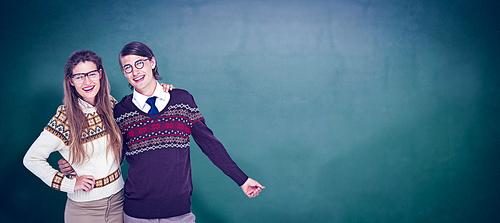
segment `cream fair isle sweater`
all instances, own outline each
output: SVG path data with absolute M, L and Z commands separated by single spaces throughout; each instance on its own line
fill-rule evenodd
M 115 171 L 119 170 L 120 166 L 115 160 L 114 154 L 111 152 L 106 156 L 107 134 L 100 117 L 93 106 L 80 99 L 80 106 L 86 117 L 87 117 L 88 125 L 83 134 L 84 147 L 91 158 L 86 162 L 78 166 L 72 165 L 78 176 L 87 175 L 92 175 L 96 180 L 101 179 L 102 187 L 97 187 L 85 193 L 83 190 L 74 191 L 76 182 L 76 178 L 70 179 L 52 167 L 46 160 L 52 152 L 58 151 L 65 159 L 69 161 L 69 140 L 70 131 L 66 115 L 65 107 L 62 105 L 57 109 L 57 113 L 50 121 L 39 136 L 31 146 L 27 152 L 23 160 L 25 167 L 42 180 L 46 184 L 54 189 L 67 192 L 68 198 L 76 202 L 81 202 L 97 200 L 108 197 L 118 192 L 123 188 L 124 182 L 121 175 L 113 174 Z

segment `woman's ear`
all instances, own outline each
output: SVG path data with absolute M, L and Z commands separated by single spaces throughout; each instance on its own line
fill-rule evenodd
M 69 78 L 69 82 L 71 86 L 75 86 L 71 78 Z

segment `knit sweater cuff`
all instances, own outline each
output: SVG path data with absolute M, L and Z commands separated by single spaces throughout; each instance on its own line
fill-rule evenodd
M 73 194 L 76 183 L 76 178 L 70 179 L 66 177 L 64 177 L 62 181 L 60 190 L 64 192 L 71 193 Z

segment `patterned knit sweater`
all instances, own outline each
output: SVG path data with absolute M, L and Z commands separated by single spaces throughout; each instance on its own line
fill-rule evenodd
M 118 192 L 123 188 L 124 182 L 120 173 L 120 165 L 116 162 L 112 151 L 106 156 L 107 136 L 106 130 L 99 115 L 94 107 L 80 99 L 80 106 L 82 110 L 87 118 L 88 126 L 84 131 L 82 136 L 87 154 L 92 154 L 90 159 L 80 165 L 73 165 L 75 172 L 79 175 L 92 175 L 96 181 L 95 188 L 85 193 L 83 190 L 74 191 L 76 178 L 70 179 L 66 177 L 51 166 L 46 160 L 52 152 L 58 151 L 66 160 L 70 161 L 69 156 L 69 139 L 70 131 L 65 108 L 63 105 L 59 106 L 56 113 L 32 145 L 24 156 L 23 163 L 28 169 L 45 183 L 54 189 L 66 192 L 68 197 L 72 200 L 78 202 L 92 201 L 108 197 Z
M 127 161 L 130 166 L 124 188 L 124 210 L 126 214 L 133 217 L 149 219 L 154 218 L 166 218 L 180 215 L 190 212 L 192 188 L 190 157 L 190 135 L 213 163 L 240 186 L 249 178 L 236 164 L 231 158 L 223 146 L 215 137 L 212 132 L 206 125 L 204 119 L 198 109 L 192 96 L 186 90 L 175 89 L 170 92 L 171 96 L 166 108 L 155 115 L 150 115 L 139 110 L 132 102 L 132 95 L 125 96 L 116 106 L 114 111 L 116 120 L 122 132 L 124 141 L 124 150 Z

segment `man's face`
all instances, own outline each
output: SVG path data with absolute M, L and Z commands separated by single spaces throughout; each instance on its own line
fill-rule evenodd
M 137 91 L 142 94 L 147 96 L 151 96 L 155 89 L 156 85 L 156 81 L 153 75 L 153 71 L 152 71 L 155 66 L 156 62 L 153 56 L 150 60 L 146 57 L 134 55 L 128 55 L 120 58 L 122 66 L 122 71 L 129 82 L 135 89 Z

